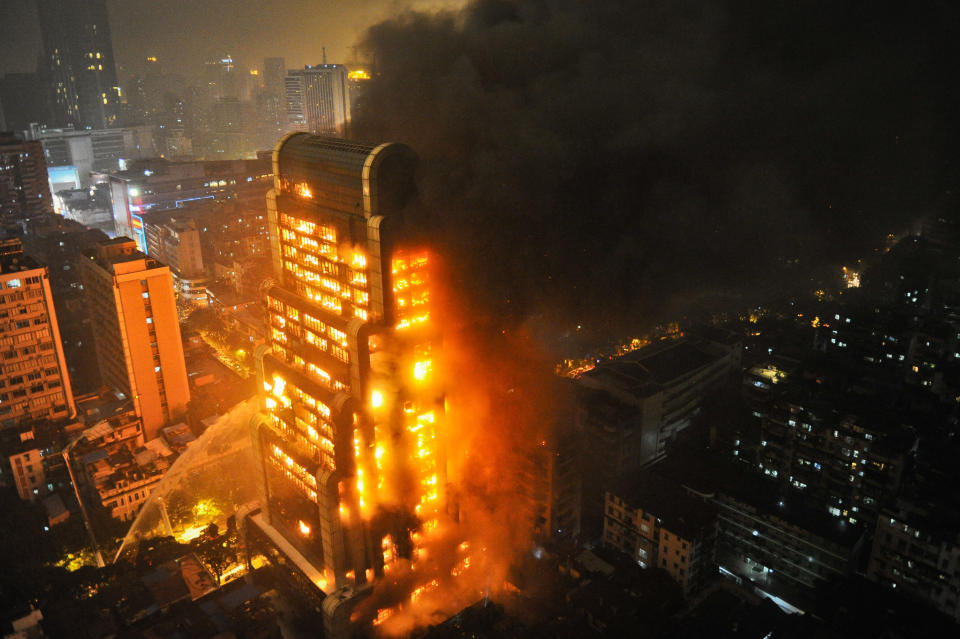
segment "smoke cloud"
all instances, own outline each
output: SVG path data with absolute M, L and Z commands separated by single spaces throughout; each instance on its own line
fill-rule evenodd
M 951 8 L 944 4 L 927 12 L 902 6 L 894 13 L 853 2 L 754 3 L 731 0 L 697 3 L 667 1 L 477 0 L 458 12 L 408 13 L 370 28 L 363 42 L 379 72 L 355 121 L 355 137 L 407 142 L 421 155 L 421 228 L 458 260 L 456 279 L 477 306 L 499 317 L 521 320 L 536 316 L 586 323 L 604 318 L 654 319 L 686 300 L 716 289 L 756 292 L 773 285 L 783 290 L 786 277 L 808 282 L 818 268 L 873 249 L 885 233 L 900 230 L 915 217 L 943 207 L 949 173 L 947 149 L 955 138 L 949 112 L 955 96 L 944 82 Z

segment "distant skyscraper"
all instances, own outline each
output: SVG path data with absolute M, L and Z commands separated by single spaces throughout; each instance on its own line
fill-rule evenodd
M 274 267 L 279 284 L 267 291 L 271 350 L 259 360 L 264 404 L 257 431 L 266 491 L 263 512 L 252 521 L 286 555 L 291 569 L 307 578 L 323 594 L 346 588 L 323 602 L 328 636 L 342 636 L 351 590 L 383 575 L 397 559 L 421 552 L 413 528 L 433 530 L 445 505 L 445 466 L 439 434 L 444 420 L 444 394 L 434 375 L 433 358 L 439 354 L 439 340 L 430 313 L 431 255 L 403 244 L 402 213 L 413 192 L 414 153 L 402 144 L 373 146 L 295 133 L 279 142 L 274 153 L 275 187 L 266 198 Z M 399 492 L 391 480 L 400 471 L 411 485 Z M 387 504 L 406 515 L 389 515 L 379 506 Z
M 263 73 L 264 90 L 269 94 L 281 97 L 284 92 L 284 84 L 286 73 L 285 59 L 281 57 L 264 58 Z
M 104 128 L 118 125 L 119 114 L 119 92 L 112 44 L 105 0 L 38 0 L 40 27 L 43 44 L 42 72 L 46 77 L 54 109 L 52 124 L 58 126 L 73 125 L 78 128 Z
M 8 134 L 0 134 L 0 223 L 5 228 L 14 228 L 21 222 L 46 212 L 52 212 L 52 204 L 44 152 L 41 141 L 26 141 Z
M 225 98 L 239 98 L 239 86 L 235 64 L 231 56 L 227 54 L 223 58 L 207 60 L 204 67 L 203 81 L 206 86 L 207 96 L 212 101 Z
M 141 253 L 133 240 L 122 237 L 99 244 L 82 262 L 82 275 L 95 336 L 98 361 L 104 382 L 133 400 L 138 414 L 142 417 L 145 437 L 148 441 L 158 436 L 160 429 L 171 421 L 184 416 L 190 397 L 171 272 L 170 268 Z
M 285 97 L 289 130 L 310 132 L 324 135 L 343 136 L 351 116 L 347 67 L 331 63 L 289 71 L 285 79 Z
M 256 103 L 258 124 L 255 141 L 258 148 L 271 148 L 288 130 L 285 104 L 285 79 L 286 71 L 284 58 L 265 58 L 263 66 L 263 84 L 261 90 L 256 98 Z
M 74 404 L 46 266 L 23 254 L 19 239 L 0 240 L 0 425 L 7 426 L 26 420 L 51 419 L 71 416 L 74 412 Z

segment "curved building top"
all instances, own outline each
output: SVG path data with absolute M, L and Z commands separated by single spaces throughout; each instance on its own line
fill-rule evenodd
M 374 146 L 306 133 L 294 133 L 281 138 L 273 151 L 273 166 L 277 196 L 288 195 L 321 207 L 343 213 L 366 217 L 391 214 L 403 208 L 415 193 L 414 176 L 418 158 L 410 147 L 397 143 L 386 143 Z

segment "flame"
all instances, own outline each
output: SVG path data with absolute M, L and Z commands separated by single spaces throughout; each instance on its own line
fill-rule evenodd
M 311 532 L 310 526 L 303 521 L 299 519 L 298 524 L 300 533 L 305 536 L 309 536 Z
M 424 361 L 419 361 L 414 364 L 413 374 L 415 379 L 419 381 L 424 381 L 430 372 L 432 365 L 432 360 L 422 360 Z
M 303 198 L 312 199 L 313 195 L 309 187 L 306 182 L 299 182 L 295 187 L 295 191 L 297 195 Z

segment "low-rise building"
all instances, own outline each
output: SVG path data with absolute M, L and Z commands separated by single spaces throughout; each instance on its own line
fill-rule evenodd
M 897 492 L 906 460 L 916 441 L 916 433 L 905 425 L 896 412 L 854 400 L 844 394 L 827 395 L 817 384 L 797 385 L 768 411 L 761 423 L 761 445 L 758 462 L 759 471 L 781 486 L 782 491 L 793 489 L 805 493 L 810 506 L 853 524 L 861 522 L 871 529 L 883 501 Z
M 96 478 L 94 487 L 100 506 L 109 512 L 113 518 L 126 521 L 134 518 L 162 478 L 169 466 L 169 462 L 146 451 L 134 455 L 125 450 L 96 462 L 94 474 Z M 101 472 L 104 467 L 110 470 L 106 473 Z
M 932 512 L 906 500 L 902 500 L 895 506 L 882 512 L 877 524 L 867 576 L 872 580 L 891 588 L 913 599 L 927 603 L 960 623 L 960 531 L 960 524 L 955 508 L 942 508 Z
M 606 492 L 603 540 L 606 545 L 616 548 L 633 558 L 641 568 L 659 568 L 667 572 L 673 580 L 680 584 L 686 597 L 700 588 L 716 575 L 716 544 L 717 510 L 703 499 L 692 496 L 681 487 L 647 471 L 635 480 L 621 483 L 616 489 Z
M 600 363 L 578 379 L 577 420 L 584 439 L 584 529 L 587 534 L 598 534 L 605 491 L 615 485 L 619 480 L 665 457 L 668 445 L 699 415 L 703 400 L 740 372 L 740 340 L 726 335 L 711 335 L 699 338 L 689 337 L 655 344 Z
M 716 455 L 708 450 L 674 449 L 669 458 L 652 469 L 659 474 L 681 484 L 691 493 L 710 500 L 717 511 L 717 561 L 721 571 L 752 581 L 769 592 L 776 592 L 786 599 L 809 594 L 817 585 L 851 573 L 863 549 L 864 527 L 834 517 L 808 505 L 805 494 L 796 490 L 783 492 L 747 464 Z

